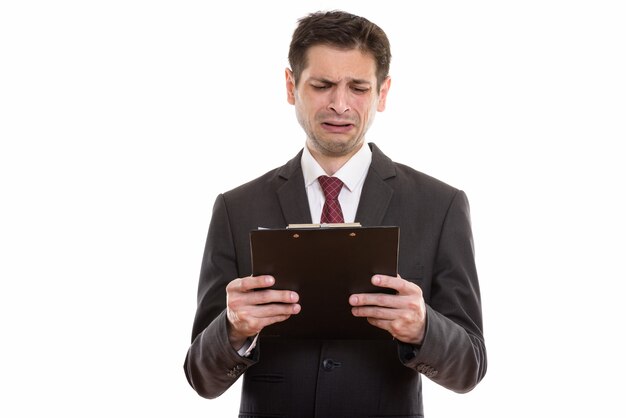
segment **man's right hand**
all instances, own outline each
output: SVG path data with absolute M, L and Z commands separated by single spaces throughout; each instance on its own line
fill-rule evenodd
M 256 335 L 265 327 L 274 323 L 284 321 L 292 315 L 300 312 L 301 306 L 297 303 L 300 297 L 295 291 L 267 289 L 275 283 L 273 276 L 251 276 L 243 278 L 239 278 L 232 281 L 226 286 L 227 300 L 227 316 L 230 324 L 229 331 L 229 339 L 233 347 L 237 350 L 242 347 L 248 337 Z

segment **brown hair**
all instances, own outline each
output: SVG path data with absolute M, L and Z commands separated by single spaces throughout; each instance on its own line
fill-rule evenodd
M 293 34 L 288 57 L 291 68 L 293 72 L 295 85 L 298 84 L 301 74 L 308 64 L 307 59 L 307 52 L 310 47 L 317 45 L 326 45 L 343 49 L 359 49 L 365 53 L 369 53 L 375 58 L 377 85 L 379 89 L 384 80 L 388 76 L 391 57 L 390 46 L 388 39 L 384 31 L 377 25 L 362 17 L 341 11 L 330 11 L 313 13 L 298 20 L 298 25 Z

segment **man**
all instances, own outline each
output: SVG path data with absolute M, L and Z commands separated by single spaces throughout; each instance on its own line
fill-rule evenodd
M 313 14 L 300 20 L 290 46 L 289 59 L 291 68 L 285 71 L 288 102 L 295 106 L 296 116 L 307 136 L 304 149 L 287 164 L 216 198 L 200 274 L 197 314 L 184 368 L 190 385 L 203 397 L 218 397 L 243 374 L 240 416 L 333 417 L 386 416 L 423 417 L 420 373 L 454 392 L 467 392 L 477 385 L 487 371 L 479 288 L 474 259 L 468 204 L 463 192 L 405 166 L 392 162 L 373 144 L 366 144 L 364 139 L 377 111 L 384 111 L 390 84 L 388 73 L 391 54 L 387 37 L 379 27 L 360 17 L 339 11 Z M 262 328 L 298 314 L 306 305 L 300 306 L 297 292 L 273 289 L 274 278 L 267 276 L 251 277 L 249 232 L 259 227 L 283 228 L 289 224 L 329 221 L 328 206 L 338 204 L 325 196 L 326 183 L 338 180 L 339 221 L 360 223 L 364 226 L 391 225 L 400 226 L 398 277 L 375 275 L 371 284 L 381 287 L 381 293 L 351 295 L 345 304 L 352 314 L 391 334 L 390 340 L 301 340 L 263 337 Z

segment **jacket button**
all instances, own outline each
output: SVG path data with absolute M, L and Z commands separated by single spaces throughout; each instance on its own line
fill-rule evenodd
M 341 362 L 337 362 L 332 359 L 324 359 L 322 363 L 322 368 L 326 371 L 332 371 L 333 369 L 341 366 Z
M 431 378 L 436 376 L 439 372 L 434 368 L 430 366 L 423 363 L 419 363 L 416 368 L 417 371 L 423 374 L 427 377 Z
M 237 365 L 227 371 L 227 376 L 231 378 L 237 378 L 241 372 L 245 369 L 245 365 L 243 364 L 237 364 Z

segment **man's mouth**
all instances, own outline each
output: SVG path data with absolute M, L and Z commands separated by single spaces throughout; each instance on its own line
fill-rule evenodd
M 353 125 L 352 123 L 339 121 L 330 121 L 328 122 L 324 122 L 322 123 L 322 127 L 326 130 L 330 132 L 337 133 L 343 133 L 348 131 L 352 129 Z
M 349 126 L 352 124 L 348 123 L 337 123 L 325 122 L 323 123 L 332 126 Z

